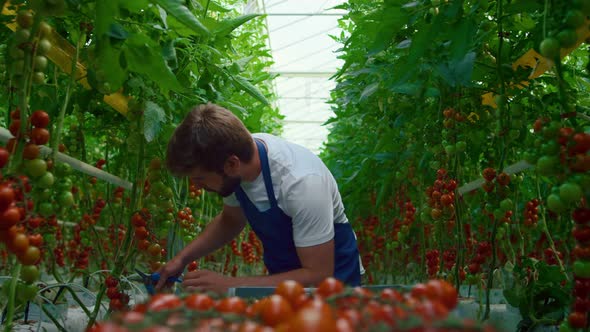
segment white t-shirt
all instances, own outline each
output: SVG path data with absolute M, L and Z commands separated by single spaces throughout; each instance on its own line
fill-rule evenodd
M 321 159 L 305 148 L 272 135 L 259 133 L 251 135 L 261 140 L 266 144 L 274 192 L 280 209 L 292 219 L 294 241 L 295 247 L 305 247 L 317 245 L 330 241 L 334 236 L 334 223 L 348 223 L 336 181 Z M 252 203 L 261 211 L 267 210 L 270 206 L 262 173 L 252 182 L 242 182 L 241 186 Z M 233 194 L 223 199 L 225 204 L 231 206 L 239 206 L 238 198 Z

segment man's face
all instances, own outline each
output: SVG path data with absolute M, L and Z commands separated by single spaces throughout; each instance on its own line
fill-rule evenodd
M 203 171 L 198 169 L 193 171 L 190 176 L 197 189 L 201 188 L 209 192 L 214 192 L 225 198 L 230 195 L 237 189 L 241 182 L 241 178 L 238 176 L 232 176 L 228 175 L 224 172 L 220 173 L 219 172 Z

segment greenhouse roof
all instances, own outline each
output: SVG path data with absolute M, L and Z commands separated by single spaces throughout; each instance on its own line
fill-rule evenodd
M 258 0 L 257 5 L 259 10 L 267 15 L 266 19 L 269 37 L 269 43 L 275 63 L 270 70 L 280 75 L 274 82 L 278 97 L 277 104 L 281 114 L 285 115 L 283 137 L 289 140 L 307 147 L 317 154 L 328 136 L 328 127 L 321 125 L 332 116 L 331 108 L 326 102 L 335 83 L 329 79 L 342 64 L 335 51 L 341 46 L 329 36 L 340 34 L 337 20 L 346 12 L 332 8 L 344 2 L 343 0 Z

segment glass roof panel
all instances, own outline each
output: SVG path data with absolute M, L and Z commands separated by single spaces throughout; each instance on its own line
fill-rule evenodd
M 341 46 L 329 36 L 341 34 L 337 21 L 344 12 L 333 8 L 346 0 L 258 0 L 257 4 L 261 12 L 266 12 L 267 16 L 266 20 L 269 34 L 269 43 L 275 63 L 270 70 L 280 75 L 274 82 L 278 97 L 277 104 L 281 113 L 285 115 L 283 137 L 289 140 L 307 147 L 318 154 L 327 136 L 329 128 L 321 125 L 333 115 L 326 101 L 335 83 L 328 79 L 342 64 L 341 60 L 337 59 L 335 51 Z

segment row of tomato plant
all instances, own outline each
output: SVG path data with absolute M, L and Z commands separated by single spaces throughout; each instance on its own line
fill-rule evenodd
M 337 85 L 330 95 L 335 115 L 329 122 L 331 131 L 322 156 L 338 180 L 348 214 L 357 232 L 369 283 L 409 283 L 435 277 L 448 278 L 458 287 L 462 285 L 486 290 L 487 303 L 483 318 L 490 316 L 490 289 L 502 287 L 508 303 L 520 309 L 523 319 L 518 329 L 527 330 L 541 324 L 563 324 L 564 330 L 588 327 L 588 289 L 590 265 L 588 228 L 590 187 L 590 119 L 588 111 L 588 53 L 583 43 L 587 37 L 590 2 L 478 0 L 452 1 L 425 0 L 412 2 L 351 0 L 339 7 L 349 12 L 340 20 L 343 66 L 335 75 Z M 523 161 L 533 167 L 513 173 L 510 167 Z M 463 191 L 465 184 L 478 180 L 474 191 Z
M 129 282 L 113 283 L 134 274 L 135 267 L 148 273 L 157 269 L 197 234 L 219 207 L 219 199 L 197 190 L 188 180 L 172 178 L 162 165 L 168 137 L 190 109 L 200 103 L 213 102 L 224 106 L 236 113 L 251 131 L 280 132 L 280 114 L 272 105 L 272 76 L 265 70 L 272 62 L 267 48 L 263 19 L 258 13 L 249 14 L 239 13 L 241 1 L 193 1 L 187 4 L 176 1 L 106 1 L 48 0 L 26 1 L 0 1 L 0 56 L 1 105 L 0 122 L 12 136 L 0 150 L 1 181 L 0 186 L 0 275 L 4 275 L 0 300 L 2 324 L 7 332 L 26 314 L 30 303 L 37 303 L 61 331 L 67 329 L 47 307 L 63 301 L 68 293 L 83 309 L 90 325 L 106 311 L 125 309 L 134 299 L 138 287 Z M 199 265 L 221 272 L 240 273 L 260 268 L 253 265 L 260 257 L 260 243 L 246 232 L 240 242 L 242 256 L 237 256 L 230 245 L 198 262 L 190 264 L 191 271 Z M 58 151 L 130 182 L 130 189 L 102 181 L 96 171 L 85 174 L 74 170 L 57 156 Z M 88 308 L 81 299 L 80 289 L 94 293 L 97 302 Z M 121 94 L 124 108 L 105 97 Z

